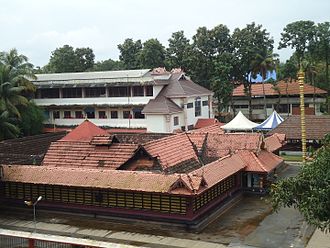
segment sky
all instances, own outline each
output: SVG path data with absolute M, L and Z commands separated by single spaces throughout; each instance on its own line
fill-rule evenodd
M 162 0 L 57 0 L 0 0 L 0 26 L 1 30 L 0 43 L 0 51 L 7 51 L 12 48 L 16 48 L 19 53 L 26 55 L 35 66 L 43 66 L 48 63 L 52 51 L 66 44 L 76 47 L 91 47 L 96 55 L 95 62 L 111 58 L 117 60 L 119 55 L 117 45 L 121 43 L 127 38 L 140 39 L 144 41 L 151 38 L 157 38 L 166 46 L 172 33 L 182 29 L 190 40 L 198 27 L 205 26 L 210 29 L 219 24 L 225 24 L 232 32 L 236 27 L 243 28 L 249 23 L 253 22 L 263 25 L 274 39 L 276 49 L 280 38 L 280 34 L 285 26 L 289 23 L 300 20 L 311 20 L 317 23 L 326 21 L 330 21 L 330 0 L 279 0 L 273 1 L 263 0 Z M 289 49 L 274 50 L 280 55 L 281 62 L 287 60 L 293 52 Z

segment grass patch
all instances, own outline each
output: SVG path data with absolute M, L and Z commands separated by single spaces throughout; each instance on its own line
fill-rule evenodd
M 302 156 L 296 155 L 281 155 L 282 158 L 286 161 L 293 161 L 302 162 Z

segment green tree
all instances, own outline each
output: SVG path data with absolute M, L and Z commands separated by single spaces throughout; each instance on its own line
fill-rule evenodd
M 235 80 L 243 82 L 245 91 L 248 98 L 249 104 L 249 118 L 252 118 L 251 97 L 251 84 L 253 69 L 253 63 L 259 54 L 261 54 L 266 51 L 273 52 L 273 39 L 269 35 L 266 29 L 262 29 L 262 25 L 257 25 L 253 22 L 252 24 L 248 24 L 246 27 L 242 29 L 236 28 L 232 36 L 233 40 L 233 44 L 235 49 L 234 53 L 236 58 L 236 62 L 234 65 L 234 70 Z
M 0 141 L 6 139 L 14 138 L 18 136 L 20 132 L 19 128 L 15 125 L 15 118 L 10 117 L 9 112 L 7 111 L 0 110 Z
M 165 49 L 163 45 L 156 39 L 149 39 L 143 43 L 143 47 L 139 55 L 140 60 L 140 64 L 142 68 L 151 68 L 149 69 L 160 67 L 164 67 L 165 63 Z
M 139 59 L 140 53 L 142 49 L 142 45 L 141 40 L 133 41 L 134 40 L 129 38 L 125 40 L 123 44 L 118 44 L 118 48 L 120 52 L 119 58 L 122 63 L 124 64 L 126 70 L 127 69 L 140 69 L 141 67 Z
M 74 49 L 73 47 L 68 45 L 64 45 L 64 46 L 56 49 L 52 52 L 49 63 L 44 69 L 45 72 L 57 73 L 70 72 L 82 72 L 88 70 L 92 68 L 94 64 L 94 60 L 95 56 L 92 49 L 88 48 L 78 48 Z
M 179 32 L 174 32 L 169 40 L 169 45 L 167 49 L 166 50 L 166 63 L 167 67 L 171 68 L 181 68 L 185 71 L 189 70 L 189 57 L 191 53 L 191 46 L 189 41 L 190 40 L 185 37 L 184 32 L 185 31 L 177 31 Z
M 256 78 L 258 74 L 260 74 L 262 78 L 263 99 L 264 101 L 264 116 L 265 120 L 267 118 L 266 97 L 264 83 L 266 79 L 267 75 L 268 72 L 271 71 L 275 70 L 276 66 L 276 62 L 275 58 L 279 55 L 273 53 L 273 52 L 268 50 L 264 50 L 259 53 L 257 53 L 255 58 L 252 61 L 252 77 Z
M 225 64 L 223 61 L 220 62 L 222 56 L 228 57 L 227 56 L 232 53 L 232 43 L 230 34 L 230 30 L 224 25 L 221 24 L 209 30 L 205 27 L 198 28 L 196 34 L 193 36 L 192 53 L 190 57 L 190 69 L 192 78 L 197 82 L 205 87 L 210 88 L 211 81 L 217 76 L 216 73 L 215 63 Z
M 19 107 L 21 115 L 21 117 L 19 121 L 18 126 L 20 128 L 21 132 L 24 136 L 33 135 L 34 135 L 42 133 L 44 117 L 44 110 L 39 107 L 32 102 L 31 101 L 25 106 L 21 106 Z
M 316 27 L 313 21 L 297 21 L 286 25 L 281 34 L 281 39 L 279 45 L 279 49 L 290 47 L 295 50 L 299 67 L 304 58 L 306 53 L 311 47 L 315 40 L 316 31 Z
M 127 69 L 122 61 L 115 61 L 111 59 L 107 59 L 107 60 L 97 62 L 96 64 L 95 62 L 93 69 L 92 67 L 92 71 L 109 71 L 118 70 L 122 70 Z
M 272 185 L 271 192 L 271 198 L 274 209 L 277 210 L 282 207 L 292 207 L 296 208 L 301 212 L 308 223 L 314 225 L 322 230 L 330 231 L 330 150 L 330 134 L 328 134 L 323 141 L 324 145 L 317 151 L 316 156 L 312 162 L 303 165 L 297 176 L 281 180 L 275 184 Z

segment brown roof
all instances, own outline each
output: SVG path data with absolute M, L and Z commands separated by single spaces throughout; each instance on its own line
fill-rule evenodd
M 40 164 L 52 141 L 56 141 L 60 139 L 66 135 L 66 132 L 57 132 L 55 133 L 49 133 L 37 135 L 29 136 L 23 138 L 11 139 L 0 142 L 0 164 Z
M 250 151 L 257 152 L 261 149 L 262 139 L 262 135 L 257 133 L 236 133 L 216 134 L 211 133 L 207 134 L 206 147 L 204 151 L 204 156 L 211 159 L 216 159 L 241 150 L 246 150 Z
M 87 120 L 83 121 L 78 127 L 74 128 L 71 132 L 61 139 L 61 141 L 74 141 L 85 142 L 89 142 L 94 138 L 92 137 L 100 135 L 107 136 L 108 134 L 109 133 L 105 130 L 96 126 L 96 125 L 91 122 Z
M 146 143 L 150 141 L 159 139 L 173 135 L 175 135 L 171 133 L 115 133 L 114 136 L 118 141 L 120 143 L 140 144 Z
M 51 144 L 49 149 L 45 156 L 43 163 L 44 166 L 67 167 L 82 167 L 86 168 L 101 167 L 111 169 L 116 169 L 118 168 L 132 157 L 139 145 L 133 144 L 128 144 L 114 143 L 109 146 L 96 146 L 86 142 L 66 141 L 59 141 Z
M 218 120 L 214 118 L 201 118 L 199 119 L 198 119 L 195 125 L 195 129 L 197 129 L 207 127 L 212 125 L 219 122 L 218 121 Z
M 183 134 L 178 134 L 149 142 L 143 145 L 146 151 L 153 157 L 157 158 L 164 171 L 168 170 L 173 167 L 187 163 L 186 165 L 192 164 L 194 168 L 199 165 L 199 161 L 192 144 L 189 138 L 186 133 L 181 133 Z
M 207 133 L 187 133 L 188 136 L 191 141 L 195 146 L 197 150 L 197 151 L 201 151 L 205 143 L 206 139 Z
M 185 74 L 181 72 L 173 72 L 171 76 L 169 83 L 165 88 L 163 95 L 170 98 L 175 97 L 199 96 L 202 95 L 209 95 L 213 94 L 213 92 L 195 83 L 185 76 Z
M 197 129 L 191 130 L 190 129 L 189 133 L 209 133 L 220 134 L 224 134 L 224 130 L 220 127 L 224 125 L 223 123 L 218 122 L 214 124 L 212 124 L 212 125 Z
M 171 100 L 162 95 L 162 90 L 155 99 L 153 99 L 149 100 L 148 104 L 143 108 L 142 113 L 153 114 L 167 114 L 178 113 L 183 111 L 183 109 L 176 104 Z
M 285 134 L 281 134 L 275 133 L 273 135 L 269 136 L 264 139 L 265 145 L 266 150 L 273 152 L 279 149 L 284 145 L 285 141 Z
M 114 136 L 112 136 L 108 134 L 109 135 L 100 135 L 94 136 L 90 142 L 91 145 L 109 145 L 113 142 Z
M 325 115 L 321 116 L 309 115 L 305 115 L 306 129 L 306 139 L 315 140 L 321 140 L 326 134 L 330 133 L 330 116 Z M 294 139 L 301 140 L 301 135 L 300 116 L 296 115 L 292 115 L 286 119 L 274 129 L 267 133 L 270 135 L 277 133 L 285 134 L 286 139 Z
M 277 85 L 277 87 L 282 95 L 299 95 L 299 82 L 295 81 L 290 83 L 290 82 L 287 83 L 283 81 L 280 81 Z M 306 95 L 309 94 L 314 94 L 314 87 L 315 89 L 315 94 L 326 94 L 327 92 L 321 89 L 305 83 L 304 86 L 304 92 Z M 252 89 L 252 96 L 262 96 L 263 94 L 263 87 L 262 83 L 255 83 L 251 85 Z M 274 89 L 274 86 L 270 83 L 264 83 L 265 95 L 268 96 L 277 96 L 278 92 Z M 244 85 L 242 84 L 235 88 L 233 92 L 233 96 L 246 96 L 245 92 L 244 91 Z

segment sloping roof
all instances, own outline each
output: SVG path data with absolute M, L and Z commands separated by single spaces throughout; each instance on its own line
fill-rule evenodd
M 170 136 L 175 135 L 171 133 L 114 133 L 114 137 L 119 141 L 119 143 L 139 144 L 141 144 L 146 143 L 150 141 L 159 139 Z
M 29 136 L 21 138 L 11 139 L 0 142 L 0 164 L 40 164 L 52 141 L 56 141 L 60 139 L 66 135 L 66 132 L 57 132 L 55 133 L 49 133 L 37 135 Z
M 210 133 L 223 134 L 224 132 L 224 130 L 220 128 L 225 124 L 218 122 L 212 125 L 201 128 L 188 131 L 188 133 Z
M 109 146 L 96 146 L 86 142 L 68 141 L 58 141 L 53 143 L 52 143 L 43 161 L 43 166 L 62 167 L 76 167 L 91 168 L 100 167 L 110 169 L 116 169 L 129 160 L 133 156 L 135 152 L 139 145 L 133 144 L 128 144 L 114 143 Z
M 289 82 L 287 83 L 283 81 L 280 81 L 276 86 L 282 95 L 299 95 L 299 82 L 297 81 Z M 262 83 L 253 83 L 255 84 L 251 84 L 252 94 L 252 96 L 263 96 L 263 87 Z M 270 83 L 264 83 L 264 88 L 266 97 L 267 96 L 276 96 L 280 94 L 274 89 L 274 86 Z M 246 95 L 244 91 L 244 85 L 242 84 L 240 85 L 234 89 L 233 94 L 234 97 L 245 97 Z M 314 87 L 311 85 L 305 83 L 304 86 L 304 94 L 313 94 L 314 92 Z M 327 92 L 319 88 L 315 87 L 315 94 L 326 94 Z
M 208 133 L 206 141 L 206 147 L 204 152 L 207 158 L 220 158 L 241 150 L 246 150 L 250 151 L 257 152 L 261 149 L 262 139 L 262 135 L 258 133 L 236 133 L 220 134 L 216 134 Z
M 143 69 L 139 70 L 131 70 L 109 71 L 87 72 L 61 73 L 36 74 L 37 80 L 31 80 L 36 86 L 40 88 L 51 85 L 54 87 L 72 87 L 72 85 L 87 85 L 91 86 L 95 85 L 116 84 L 132 84 L 136 83 L 140 84 L 141 82 L 154 84 L 156 83 L 149 72 L 149 69 Z
M 185 163 L 192 164 L 194 167 L 199 166 L 199 161 L 192 144 L 187 134 L 183 133 L 175 135 L 152 141 L 145 144 L 143 146 L 148 153 L 153 157 L 157 158 L 160 164 L 165 171 L 171 168 Z
M 183 111 L 183 109 L 176 104 L 171 100 L 165 97 L 162 93 L 164 89 L 158 94 L 158 95 L 155 99 L 151 99 L 144 108 L 143 107 L 142 113 L 147 114 L 167 114 L 178 113 Z
M 217 119 L 213 118 L 199 118 L 196 123 L 195 125 L 195 129 L 197 129 L 206 127 L 210 126 L 219 122 Z
M 25 183 L 58 185 L 87 187 L 98 188 L 104 188 L 126 190 L 130 190 L 150 192 L 158 192 L 160 193 L 169 192 L 170 188 L 178 179 L 180 175 L 167 175 L 148 172 L 132 171 L 119 171 L 113 170 L 91 169 L 69 168 L 58 167 L 36 166 L 3 166 L 3 175 L 4 173 L 3 181 L 21 182 Z
M 88 120 L 84 120 L 79 126 L 75 128 L 68 134 L 61 139 L 61 141 L 73 141 L 86 142 L 90 142 L 93 138 L 95 136 L 109 136 L 108 132 L 105 130 L 97 126 Z
M 253 129 L 258 130 L 269 130 L 273 129 L 278 126 L 282 121 L 283 123 L 283 118 L 274 110 L 272 114 L 264 121 Z
M 266 151 L 267 150 L 271 152 L 277 151 L 279 149 L 285 144 L 285 134 L 280 134 L 276 133 L 272 135 L 267 137 L 264 139 Z
M 195 96 L 207 95 L 211 95 L 214 93 L 213 92 L 195 83 L 185 76 L 185 74 L 181 72 L 175 72 L 171 74 L 171 78 L 169 79 L 169 83 L 161 94 L 168 98 L 182 97 Z
M 243 151 L 238 151 L 237 153 L 241 158 L 244 162 L 246 166 L 244 171 L 255 172 L 267 172 L 267 173 L 271 171 L 283 163 L 283 159 L 280 157 L 268 151 L 262 150 L 260 152 L 256 153 L 250 151 L 244 150 L 246 151 L 241 150 Z
M 306 129 L 306 139 L 315 140 L 320 140 L 328 133 L 330 133 L 330 116 L 325 115 L 321 116 L 309 115 L 305 115 Z M 300 117 L 301 116 L 297 115 L 290 116 L 274 129 L 267 133 L 271 135 L 275 133 L 285 134 L 287 139 L 292 139 L 301 140 L 301 134 Z
M 234 119 L 233 119 L 228 123 L 220 127 L 223 129 L 227 131 L 249 131 L 256 127 L 258 124 L 251 121 L 244 116 L 240 110 L 239 112 L 235 117 Z
M 191 141 L 196 147 L 197 151 L 201 151 L 206 141 L 206 139 L 207 133 L 187 133 L 188 136 Z

